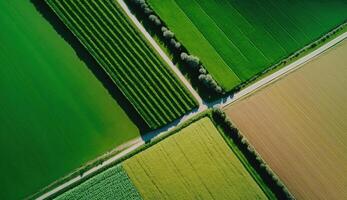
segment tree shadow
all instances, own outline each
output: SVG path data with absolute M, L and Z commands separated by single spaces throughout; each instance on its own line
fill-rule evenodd
M 47 4 L 44 0 L 30 0 L 36 9 L 52 26 L 57 33 L 73 48 L 80 60 L 84 62 L 89 69 L 97 78 L 103 85 L 116 102 L 117 102 L 126 113 L 133 123 L 140 129 L 141 135 L 149 131 L 149 127 L 138 113 L 133 106 L 127 99 L 120 90 L 87 50 L 60 19 L 52 10 Z

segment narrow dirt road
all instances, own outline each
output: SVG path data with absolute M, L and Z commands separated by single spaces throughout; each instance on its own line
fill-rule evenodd
M 183 82 L 186 87 L 191 93 L 198 102 L 201 106 L 203 102 L 201 98 L 198 94 L 193 88 L 190 84 L 189 82 L 180 71 L 172 62 L 171 60 L 165 53 L 151 36 L 137 19 L 131 12 L 126 4 L 123 0 L 118 0 L 119 5 L 120 5 L 125 12 L 132 21 L 143 34 L 145 37 L 155 49 L 157 52 L 164 60 L 170 67 L 175 73 L 179 79 Z

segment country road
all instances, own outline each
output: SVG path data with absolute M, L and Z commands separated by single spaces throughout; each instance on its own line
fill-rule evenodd
M 251 93 L 275 81 L 296 69 L 325 51 L 336 44 L 343 40 L 347 37 L 347 32 L 344 33 L 327 43 L 323 45 L 314 51 L 268 76 L 267 76 L 251 85 L 245 88 L 239 92 L 229 96 L 222 98 L 210 103 L 204 102 L 177 67 L 174 65 L 170 59 L 159 46 L 133 14 L 132 14 L 123 0 L 117 0 L 125 12 L 150 43 L 157 52 L 172 69 L 198 102 L 200 107 L 188 113 L 182 117 L 167 125 L 166 126 L 148 133 L 143 136 L 134 139 L 130 146 L 120 153 L 105 161 L 101 164 L 92 168 L 84 173 L 83 176 L 78 176 L 51 190 L 37 198 L 40 200 L 45 199 L 65 188 L 81 180 L 85 176 L 95 172 L 101 168 L 110 165 L 115 161 L 133 151 L 143 145 L 147 141 L 164 134 L 187 120 L 210 108 L 218 107 L 222 108 Z

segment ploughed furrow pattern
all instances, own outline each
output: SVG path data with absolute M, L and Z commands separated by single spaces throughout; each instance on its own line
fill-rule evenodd
M 196 106 L 196 102 L 188 91 L 158 56 L 145 40 L 141 34 L 135 29 L 129 20 L 115 1 L 108 0 L 102 1 L 93 1 L 81 0 L 77 1 L 69 0 L 45 0 L 49 5 L 60 18 L 94 57 L 139 113 L 150 128 L 154 129 L 162 126 L 178 118 Z

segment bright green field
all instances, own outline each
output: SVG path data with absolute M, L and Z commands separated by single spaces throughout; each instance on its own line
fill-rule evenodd
M 134 200 L 142 200 L 138 192 L 130 180 L 128 176 L 121 165 L 117 165 L 95 176 L 72 189 L 68 191 L 56 198 L 58 200 L 77 200 L 81 199 L 92 200 L 100 199 L 104 200 L 106 199 L 121 200 L 129 199 Z
M 190 110 L 197 106 L 193 97 L 168 67 L 166 63 L 162 61 L 146 41 L 140 32 L 134 26 L 120 7 L 117 2 L 112 0 L 100 1 L 81 0 L 77 1 L 71 0 L 48 0 L 46 1 L 62 20 L 95 58 L 103 69 L 105 70 L 147 123 L 150 128 L 155 129 L 175 120 L 183 115 Z
M 336 26 L 344 22 L 347 18 L 347 0 L 266 0 L 262 1 L 252 0 L 193 0 L 189 1 L 183 0 L 148 0 L 150 4 L 170 28 L 175 32 L 176 36 L 192 54 L 199 56 L 208 70 L 214 77 L 226 90 L 230 90 L 238 84 L 248 79 L 313 41 Z
M 30 1 L 12 0 L 10 1 L 0 1 L 0 45 L 0 155 L 1 159 L 0 166 L 1 187 L 0 194 L 0 199 L 20 199 L 35 192 L 92 159 L 140 134 L 138 129 L 85 64 L 79 60 L 74 50 L 62 39 L 45 18 L 43 18 Z
M 183 129 L 174 135 L 162 141 L 154 146 L 127 160 L 122 164 L 128 175 L 144 199 L 267 199 L 264 193 L 253 179 L 237 157 L 224 141 L 222 137 L 209 118 L 204 118 Z

